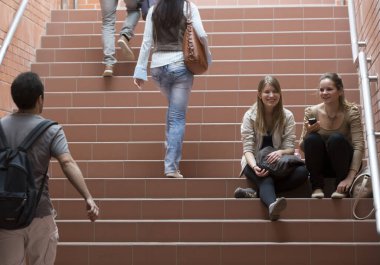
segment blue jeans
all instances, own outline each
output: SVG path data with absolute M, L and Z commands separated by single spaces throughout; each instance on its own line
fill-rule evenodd
M 167 98 L 168 106 L 166 117 L 166 153 L 164 162 L 165 174 L 179 170 L 179 164 L 182 154 L 182 146 L 185 130 L 187 106 L 189 97 L 193 82 L 193 74 L 189 71 L 187 69 L 183 61 L 179 62 L 173 63 L 164 66 L 153 68 L 151 70 L 151 74 L 153 79 L 163 94 Z
M 115 57 L 115 31 L 116 11 L 118 4 L 118 0 L 100 0 L 102 16 L 102 30 L 103 52 L 104 56 L 103 63 L 107 65 L 114 65 L 117 61 Z M 140 18 L 140 11 L 139 4 L 143 2 L 143 0 L 124 0 L 127 10 L 128 15 L 126 17 L 119 35 L 126 35 L 130 40 L 134 35 L 134 30 Z

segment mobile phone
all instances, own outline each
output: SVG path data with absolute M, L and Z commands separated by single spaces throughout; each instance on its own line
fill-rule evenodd
M 313 118 L 309 118 L 308 121 L 309 125 L 312 125 L 316 123 L 317 121 L 317 120 L 314 116 Z

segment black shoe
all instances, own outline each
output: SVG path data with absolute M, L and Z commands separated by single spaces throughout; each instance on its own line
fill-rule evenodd
M 235 190 L 234 195 L 234 197 L 237 198 L 257 198 L 257 193 L 254 189 L 250 188 L 243 188 L 239 187 Z

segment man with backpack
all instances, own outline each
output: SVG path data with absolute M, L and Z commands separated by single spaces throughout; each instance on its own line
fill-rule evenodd
M 62 127 L 55 123 L 48 122 L 40 123 L 47 120 L 40 116 L 44 103 L 44 87 L 38 75 L 32 72 L 25 72 L 16 77 L 11 86 L 11 92 L 12 98 L 19 110 L 0 119 L 1 131 L 5 137 L 1 137 L 0 144 L 0 257 L 0 265 L 19 265 L 24 264 L 27 258 L 29 265 L 53 265 L 55 260 L 58 237 L 58 230 L 54 219 L 55 213 L 48 191 L 47 172 L 51 157 L 57 159 L 65 175 L 84 199 L 88 217 L 92 221 L 97 220 L 99 209 L 92 197 L 86 185 L 80 169 L 70 154 L 67 141 Z M 25 211 L 13 216 L 7 217 L 6 215 L 11 209 L 17 195 L 24 193 L 24 202 L 15 211 L 22 207 L 32 214 L 31 222 L 26 218 L 19 220 L 20 216 L 27 215 Z M 20 175 L 32 176 L 33 181 L 22 185 Z M 29 140 L 31 134 L 35 137 L 25 149 L 19 147 L 25 143 L 25 139 Z M 26 168 L 25 172 L 16 172 L 19 166 Z M 26 192 L 15 192 L 15 190 L 22 190 L 26 184 Z M 15 196 L 12 202 L 8 195 Z M 31 194 L 35 195 L 29 204 Z M 39 201 L 34 208 L 32 203 Z

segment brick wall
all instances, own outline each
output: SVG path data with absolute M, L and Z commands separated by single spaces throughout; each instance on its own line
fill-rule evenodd
M 361 49 L 365 52 L 367 57 L 372 59 L 372 63 L 368 64 L 368 72 L 370 76 L 375 76 L 380 74 L 380 46 L 379 48 L 380 40 L 379 32 L 380 14 L 380 1 L 356 0 L 354 2 L 355 6 L 358 41 L 366 41 L 367 45 L 366 47 Z M 372 109 L 374 115 L 375 129 L 376 131 L 380 131 L 380 96 L 379 85 L 375 82 L 371 82 Z M 378 143 L 377 149 L 380 150 L 380 144 Z
M 0 117 L 12 109 L 12 102 L 9 91 L 10 84 L 14 78 L 16 76 L 21 72 L 29 70 L 31 62 L 35 61 L 36 48 L 38 48 L 41 40 L 40 36 L 45 32 L 46 22 L 50 20 L 50 14 L 52 9 L 58 9 L 60 6 L 60 1 L 56 0 L 30 0 L 22 17 L 22 18 L 9 47 L 0 69 Z M 2 44 L 20 5 L 21 1 L 17 0 L 0 0 L 0 44 Z

